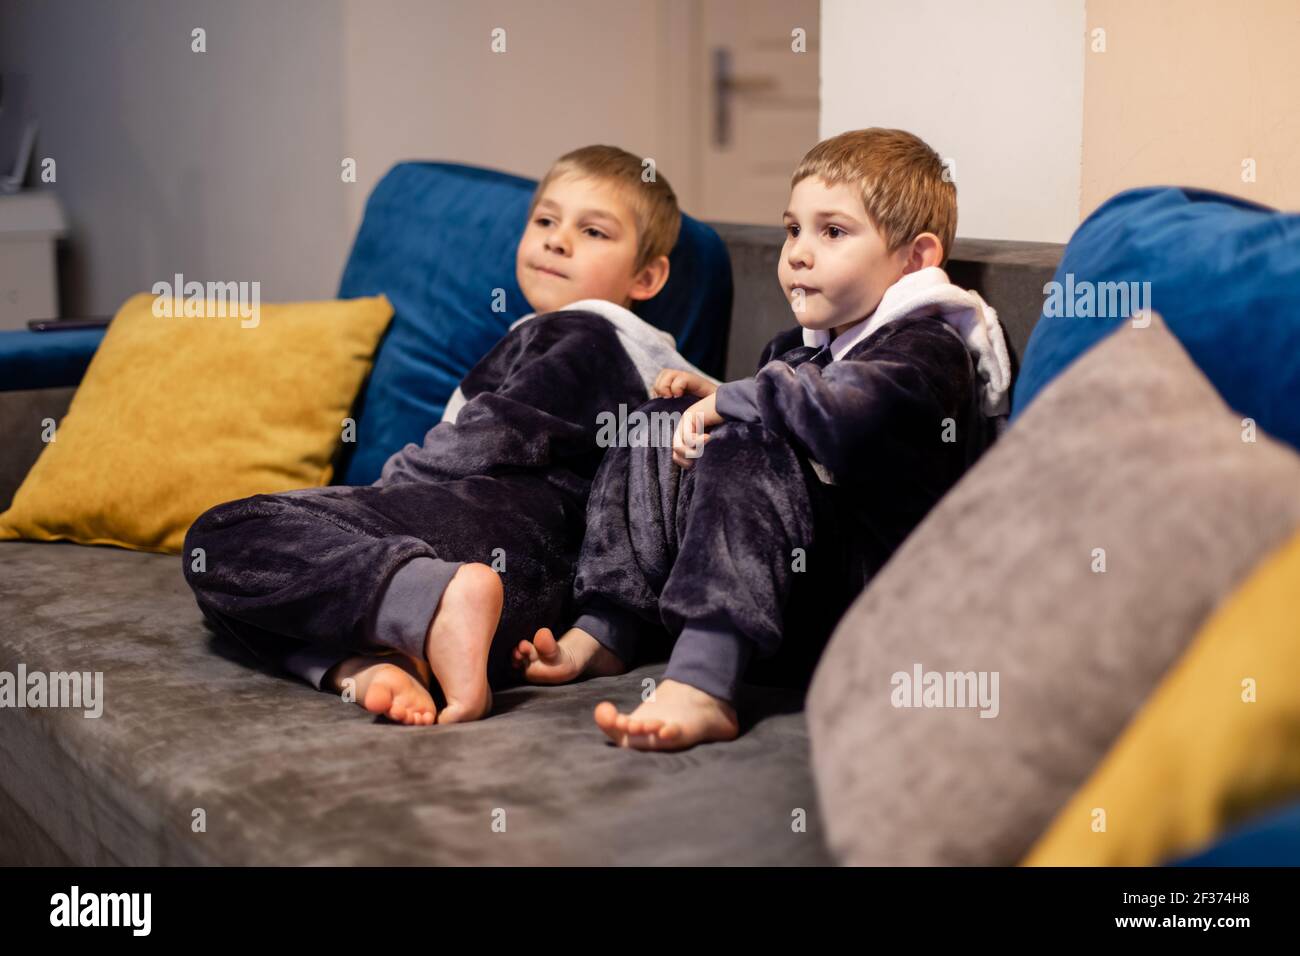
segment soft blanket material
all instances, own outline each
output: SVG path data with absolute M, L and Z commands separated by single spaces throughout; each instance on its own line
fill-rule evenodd
M 723 423 L 713 428 L 698 460 L 685 472 L 672 463 L 671 447 L 615 447 L 606 455 L 593 487 L 575 589 L 580 625 L 626 662 L 640 655 L 647 638 L 675 640 L 666 676 L 730 701 L 750 660 L 749 679 L 795 684 L 807 680 L 836 619 L 922 518 L 995 439 L 996 419 L 983 413 L 986 390 L 966 338 L 944 315 L 923 312 L 896 316 L 860 340 L 837 362 L 829 349 L 800 344 L 802 328 L 784 331 L 766 347 L 757 377 L 722 386 L 715 395 Z M 645 413 L 685 413 L 694 397 L 649 402 Z
M 648 396 L 648 365 L 637 341 L 664 363 L 690 368 L 655 331 L 637 330 L 639 319 L 625 310 L 573 308 L 532 319 L 513 328 L 460 384 L 464 402 L 453 418 L 430 429 L 421 445 L 409 444 L 389 458 L 374 485 L 325 487 L 240 499 L 209 510 L 190 528 L 185 547 L 185 574 L 205 614 L 276 666 L 307 644 L 347 653 L 376 648 L 375 620 L 386 586 L 404 564 L 418 557 L 493 564 L 501 571 L 506 601 L 488 666 L 493 683 L 510 682 L 510 650 L 536 626 L 566 617 L 576 559 L 585 529 L 584 511 L 592 479 L 605 451 L 597 441 L 602 417 L 641 405 Z M 202 549 L 202 567 L 191 560 Z

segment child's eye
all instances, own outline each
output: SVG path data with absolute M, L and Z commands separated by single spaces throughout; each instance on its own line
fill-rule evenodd
M 787 224 L 786 231 L 790 238 L 796 238 L 799 234 L 799 226 L 796 224 Z
M 828 225 L 827 230 L 829 238 L 834 239 L 838 238 L 846 233 L 840 227 L 833 225 Z
M 546 226 L 550 224 L 552 220 L 548 217 L 544 216 L 540 216 L 535 219 L 535 223 L 539 225 Z
M 587 227 L 586 232 L 596 238 L 608 238 L 608 236 L 595 227 Z

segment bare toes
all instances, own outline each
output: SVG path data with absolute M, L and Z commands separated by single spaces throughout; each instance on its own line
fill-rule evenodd
M 533 639 L 533 645 L 542 658 L 550 662 L 559 655 L 560 648 L 550 628 L 539 628 Z

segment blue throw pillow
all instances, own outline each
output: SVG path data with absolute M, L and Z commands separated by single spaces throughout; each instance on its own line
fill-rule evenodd
M 1173 865 L 1190 866 L 1300 866 L 1300 803 L 1294 803 L 1282 809 L 1275 811 L 1225 834 L 1206 847 L 1177 861 Z
M 356 443 L 345 446 L 335 482 L 365 486 L 378 478 L 386 458 L 409 442 L 422 443 L 425 433 L 439 421 L 448 398 L 464 375 L 495 345 L 515 319 L 531 311 L 515 279 L 515 255 L 536 181 L 489 170 L 447 163 L 407 162 L 393 167 L 373 190 L 340 285 L 340 299 L 384 293 L 396 310 L 354 414 L 357 422 Z M 726 246 L 712 228 L 684 215 L 678 242 L 670 256 L 670 278 L 659 295 L 636 309 L 643 319 L 675 336 L 680 353 L 706 372 L 723 374 L 732 300 L 731 267 Z M 496 289 L 504 290 L 504 312 L 492 311 Z
M 1126 318 L 1133 308 L 1101 318 L 1078 314 L 1096 310 L 1100 299 L 1112 299 L 1116 287 L 1100 289 L 1098 283 L 1139 283 L 1129 289 L 1142 293 L 1141 283 L 1149 282 L 1150 306 L 1161 315 L 1192 358 L 1232 408 L 1274 436 L 1300 448 L 1300 246 L 1300 215 L 1283 213 L 1220 193 L 1184 188 L 1162 187 L 1130 190 L 1111 198 L 1082 223 L 1071 238 L 1053 281 L 1063 293 L 1055 304 L 1049 301 L 1028 342 L 1014 394 L 1012 421 L 1057 374 Z M 1083 298 L 1091 289 L 1092 309 Z

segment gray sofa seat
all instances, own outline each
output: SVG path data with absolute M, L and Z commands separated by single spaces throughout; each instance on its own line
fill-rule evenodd
M 493 715 L 475 724 L 407 728 L 373 719 L 355 705 L 259 669 L 238 644 L 208 630 L 173 557 L 70 544 L 13 542 L 0 547 L 0 602 L 7 610 L 0 669 L 104 671 L 103 716 L 87 719 L 80 710 L 46 708 L 4 712 L 0 746 L 6 796 L 4 833 L 28 831 L 28 847 L 0 844 L 0 862 L 20 862 L 45 842 L 54 846 L 45 861 L 108 864 L 816 864 L 828 862 L 817 815 L 801 701 L 788 690 L 752 688 L 753 720 L 739 742 L 676 754 L 647 754 L 615 747 L 595 728 L 591 712 L 601 699 L 636 702 L 643 679 L 660 675 L 662 664 L 569 687 L 520 687 L 497 693 Z M 204 811 L 206 832 L 194 832 L 195 809 Z

